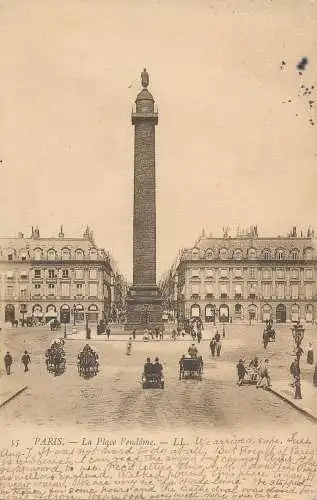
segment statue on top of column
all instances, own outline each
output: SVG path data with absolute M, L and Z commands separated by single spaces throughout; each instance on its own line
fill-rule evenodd
M 149 84 L 149 75 L 145 68 L 144 68 L 142 73 L 141 74 L 141 78 L 142 86 L 143 88 L 147 88 Z

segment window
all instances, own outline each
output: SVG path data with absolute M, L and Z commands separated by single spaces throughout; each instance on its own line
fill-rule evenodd
M 199 250 L 196 248 L 192 250 L 192 258 L 195 259 L 199 259 Z
M 242 278 L 242 270 L 241 268 L 237 268 L 236 270 L 235 268 L 235 278 Z
M 234 259 L 239 260 L 243 259 L 242 258 L 242 251 L 240 249 L 236 249 L 238 250 L 235 250 L 234 255 Z
M 62 283 L 61 286 L 61 296 L 64 297 L 69 297 L 70 295 L 70 288 L 69 283 Z
M 256 269 L 251 267 L 250 269 L 249 267 L 249 277 L 252 279 L 256 279 Z
M 296 284 L 292 284 L 291 287 L 291 298 L 294 299 L 298 299 L 299 297 L 299 286 Z
M 82 296 L 83 294 L 83 284 L 77 284 L 76 287 L 76 295 L 78 296 Z
M 41 286 L 40 284 L 35 284 L 35 288 L 36 290 L 40 290 Z
M 222 284 L 220 288 L 220 294 L 221 298 L 226 298 L 228 294 L 228 289 L 226 284 Z
M 213 258 L 213 251 L 211 249 L 207 249 L 205 254 L 205 258 L 208 260 L 214 259 Z
M 235 288 L 235 298 L 242 298 L 242 285 L 238 284 L 240 285 L 236 285 Z
M 271 270 L 269 269 L 265 269 L 263 272 L 263 279 L 271 279 Z
M 209 283 L 205 284 L 205 294 L 207 298 L 212 298 L 213 296 L 213 285 Z
M 35 269 L 34 272 L 34 277 L 37 279 L 41 278 L 41 270 L 39 269 Z
M 192 297 L 194 295 L 199 295 L 200 293 L 200 285 L 196 284 L 192 284 L 194 285 L 191 285 L 191 293 Z
M 83 250 L 79 249 L 77 249 L 75 255 L 76 260 L 83 260 L 84 258 L 84 254 Z
M 6 290 L 6 294 L 8 298 L 12 298 L 13 296 L 13 286 L 7 286 Z
M 206 269 L 206 274 L 205 272 L 206 278 L 213 278 L 214 274 L 213 269 Z
M 312 299 L 312 285 L 310 284 L 306 284 L 305 289 L 305 293 L 306 299 Z
M 89 296 L 92 297 L 97 297 L 97 284 L 95 283 L 90 283 L 89 286 Z
M 270 258 L 270 252 L 267 250 L 265 250 L 264 253 L 264 260 L 269 260 Z
M 311 269 L 305 269 L 305 279 L 309 279 L 307 280 L 313 279 L 313 270 Z
M 283 260 L 284 256 L 284 251 L 282 250 L 278 250 L 277 253 L 277 259 L 279 260 Z
M 21 287 L 20 290 L 20 297 L 23 301 L 24 300 L 27 298 L 26 294 L 27 296 L 27 291 L 26 287 Z
M 200 278 L 200 269 L 196 268 L 192 268 L 190 274 L 191 278 Z
M 97 250 L 95 248 L 91 248 L 93 249 L 90 249 L 89 254 L 91 260 L 97 260 L 98 254 L 97 255 Z
M 21 261 L 25 261 L 24 262 L 26 261 L 27 257 L 25 252 L 23 252 L 22 254 L 21 252 L 20 258 L 21 256 Z
M 255 283 L 251 283 L 249 287 L 249 297 L 253 299 L 256 297 L 257 291 L 257 285 Z
M 49 284 L 48 287 L 48 295 L 50 296 L 54 296 L 55 294 L 55 285 L 53 284 Z
M 228 269 L 220 269 L 220 278 L 227 278 L 228 276 Z
M 49 269 L 48 271 L 48 275 L 49 279 L 54 279 L 55 277 L 55 270 L 53 269 Z
M 12 279 L 14 278 L 14 274 L 13 271 L 7 271 L 6 275 L 7 279 Z
M 82 269 L 76 269 L 75 272 L 75 279 L 82 279 L 80 280 L 84 279 L 84 270 Z
M 97 279 L 97 270 L 95 269 L 90 269 L 89 274 L 89 278 L 92 279 Z
M 56 260 L 56 251 L 54 249 L 50 249 L 48 252 L 48 260 Z
M 292 250 L 291 251 L 290 256 L 291 260 L 298 260 L 298 256 L 299 254 L 298 250 L 294 249 Z
M 21 271 L 20 276 L 20 278 L 24 280 L 27 279 L 28 275 L 28 272 L 26 271 Z
M 285 297 L 285 285 L 282 283 L 277 283 L 276 286 L 277 298 L 280 299 L 284 299 Z
M 226 260 L 228 257 L 228 253 L 226 248 L 222 248 L 221 250 L 220 248 L 220 252 L 219 255 L 221 260 Z
M 42 256 L 42 250 L 38 248 L 34 250 L 34 260 L 41 260 Z
M 13 254 L 11 253 L 9 254 L 8 255 L 8 260 L 11 261 L 13 260 Z
M 251 260 L 255 260 L 256 258 L 256 250 L 254 248 L 250 248 L 252 249 L 249 249 L 248 254 L 249 259 Z
M 63 269 L 62 272 L 62 279 L 68 279 L 69 277 L 69 270 L 67 269 Z
M 64 248 L 62 251 L 61 257 L 62 255 L 62 260 L 70 260 L 71 256 L 71 253 L 69 249 L 68 248 Z
M 294 279 L 298 279 L 299 275 L 299 273 L 297 269 L 292 269 L 291 274 L 291 278 Z
M 263 292 L 263 298 L 265 299 L 269 299 L 271 296 L 271 285 L 269 284 L 263 284 L 262 288 Z
M 277 279 L 283 279 L 285 277 L 284 270 L 282 269 L 277 269 L 276 272 Z
M 312 260 L 313 256 L 313 252 L 312 249 L 308 248 L 304 250 L 304 259 L 307 260 Z

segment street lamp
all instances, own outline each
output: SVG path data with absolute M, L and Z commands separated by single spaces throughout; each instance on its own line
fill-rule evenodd
M 90 332 L 91 334 L 88 323 L 89 315 L 90 314 L 86 313 L 86 339 L 88 339 L 88 341 L 91 337 Z
M 76 311 L 76 304 L 74 304 L 73 307 L 73 324 L 75 327 L 76 323 L 76 319 L 75 317 Z
M 144 305 L 145 315 L 145 319 L 146 327 L 148 326 L 149 318 L 149 312 L 150 306 L 148 305 Z
M 302 399 L 301 391 L 300 368 L 299 364 L 300 358 L 303 352 L 302 347 L 301 349 L 301 344 L 304 338 L 305 329 L 304 328 L 300 323 L 294 325 L 292 329 L 292 333 L 294 341 L 296 345 L 297 351 L 296 349 L 297 367 L 297 373 L 295 376 L 295 399 Z

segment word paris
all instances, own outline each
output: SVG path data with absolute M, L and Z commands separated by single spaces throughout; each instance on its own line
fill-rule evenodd
M 84 437 L 77 441 L 67 441 L 62 437 L 49 437 L 38 437 L 34 438 L 34 446 L 63 446 L 66 444 L 77 444 L 81 446 L 122 446 L 151 446 L 155 445 L 155 441 L 142 438 L 143 437 L 138 437 L 134 439 L 129 439 L 125 437 L 121 437 L 120 439 L 108 439 L 104 437 L 98 437 L 94 439 Z

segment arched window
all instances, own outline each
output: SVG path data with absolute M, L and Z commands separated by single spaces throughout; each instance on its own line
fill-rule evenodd
M 42 249 L 40 248 L 35 248 L 34 251 L 34 260 L 37 260 L 38 261 L 42 259 Z
M 97 322 L 98 320 L 98 306 L 94 304 L 91 304 L 88 308 L 88 320 L 91 322 Z
M 248 251 L 248 258 L 251 260 L 255 260 L 257 255 L 256 254 L 256 249 L 252 248 L 251 247 Z
M 234 251 L 234 255 L 233 256 L 235 260 L 241 260 L 243 255 L 241 249 L 237 249 Z
M 98 255 L 97 250 L 96 248 L 92 248 L 89 250 L 89 254 L 90 260 L 97 260 Z
M 228 252 L 226 248 L 222 248 L 221 250 L 220 248 L 219 256 L 221 260 L 227 260 L 228 258 Z
M 199 259 L 199 249 L 195 248 L 192 251 L 192 258 L 195 259 Z
M 268 250 L 264 250 L 263 254 L 264 260 L 270 260 L 270 251 Z
M 276 254 L 277 260 L 283 260 L 284 258 L 284 250 L 280 249 L 278 249 Z
M 312 260 L 313 258 L 313 249 L 311 248 L 306 248 L 304 251 L 304 259 L 307 260 Z
M 9 261 L 11 261 L 15 259 L 15 251 L 12 249 L 8 249 L 7 252 L 7 256 Z
M 48 250 L 47 254 L 48 260 L 56 260 L 56 251 L 53 249 L 49 249 L 51 250 Z
M 290 259 L 293 260 L 298 260 L 299 256 L 299 251 L 296 249 L 292 249 L 290 253 Z
M 63 248 L 62 251 L 61 256 L 63 261 L 64 260 L 70 260 L 71 258 L 71 253 L 69 248 Z
M 81 249 L 77 249 L 75 253 L 75 256 L 76 260 L 83 260 L 84 258 L 84 251 Z
M 194 317 L 200 317 L 200 306 L 197 304 L 193 304 L 191 307 L 191 315 L 192 319 Z
M 213 258 L 213 251 L 211 249 L 207 249 L 205 254 L 205 258 L 208 260 L 212 260 Z

